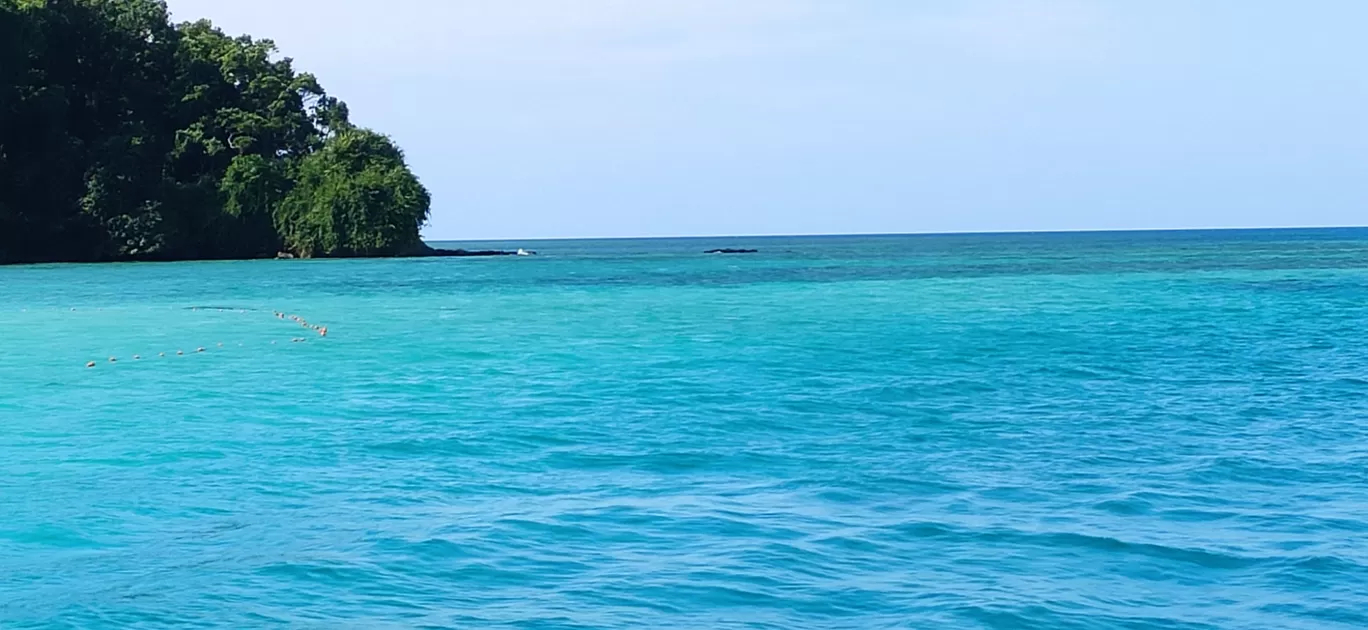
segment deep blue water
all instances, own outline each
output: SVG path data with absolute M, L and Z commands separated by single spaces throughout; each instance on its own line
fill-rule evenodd
M 1368 628 L 1368 230 L 1287 230 L 1269 231 L 509 242 L 541 252 L 533 258 L 223 262 L 0 268 L 0 628 L 298 627 L 303 628 L 515 627 L 520 628 Z M 710 247 L 757 247 L 759 255 L 703 256 Z M 274 312 L 329 326 L 326 338 Z

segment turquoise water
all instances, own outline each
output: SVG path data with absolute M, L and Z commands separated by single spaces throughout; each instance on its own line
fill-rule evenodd
M 1360 628 L 1368 626 L 1368 230 L 537 242 L 533 258 L 234 262 L 0 268 L 0 628 L 254 627 L 347 628 L 472 627 L 565 628 Z M 327 338 L 272 314 L 277 310 L 330 328 Z M 759 247 L 756 256 L 704 256 L 710 247 Z

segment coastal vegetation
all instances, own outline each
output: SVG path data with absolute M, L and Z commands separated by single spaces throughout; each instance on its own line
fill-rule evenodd
M 402 151 L 388 137 L 352 124 L 346 104 L 326 91 L 312 74 L 297 70 L 270 40 L 226 34 L 205 20 L 173 24 L 162 0 L 0 0 L 0 262 L 222 259 L 270 257 L 282 254 L 301 257 L 402 255 L 427 251 L 418 234 L 429 213 L 430 195 L 406 164 Z

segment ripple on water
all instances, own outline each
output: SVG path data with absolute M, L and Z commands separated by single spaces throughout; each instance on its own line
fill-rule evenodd
M 1367 468 L 1368 398 L 1361 396 L 1368 348 L 1368 231 L 1180 234 L 801 238 L 715 243 L 762 250 L 741 260 L 701 256 L 713 241 L 548 243 L 530 260 L 364 260 L 0 268 L 0 628 L 250 627 L 805 628 L 1346 629 L 1368 627 Z M 290 344 L 300 326 L 273 316 L 279 311 L 334 325 L 324 343 Z

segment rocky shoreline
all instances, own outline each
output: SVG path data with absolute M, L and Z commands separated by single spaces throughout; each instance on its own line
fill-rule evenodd
M 415 257 L 482 257 L 505 256 L 515 256 L 519 254 L 515 251 L 491 250 L 471 250 L 459 249 L 451 250 L 434 248 L 431 252 L 416 255 Z
M 535 255 L 536 252 L 521 249 L 513 251 L 501 250 L 477 250 L 455 249 L 446 249 L 434 248 L 424 244 L 421 248 L 399 257 L 487 257 L 529 255 Z
M 512 251 L 504 250 L 483 250 L 449 249 L 435 248 L 424 243 L 419 246 L 391 256 L 375 256 L 375 258 L 416 258 L 439 257 L 488 257 L 511 256 L 525 256 L 536 255 L 535 251 L 520 249 Z M 276 259 L 296 259 L 301 258 L 289 252 L 282 252 L 276 255 Z

